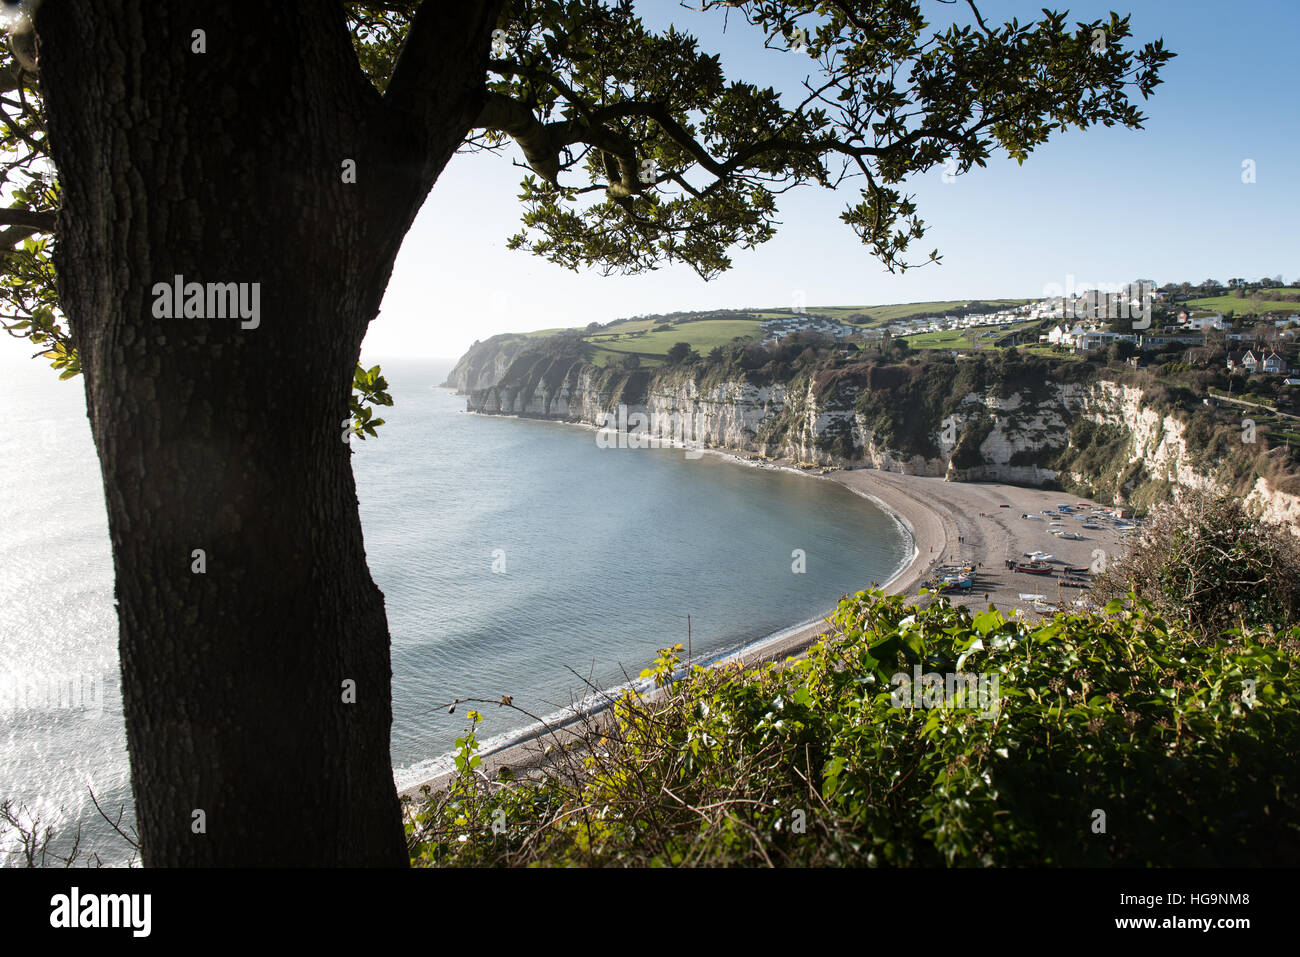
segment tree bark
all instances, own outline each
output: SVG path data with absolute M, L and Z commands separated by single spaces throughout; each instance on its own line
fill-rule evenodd
M 404 865 L 407 859 L 390 758 L 391 666 L 383 597 L 369 575 L 344 423 L 362 336 L 379 307 L 400 243 L 426 194 L 478 112 L 494 8 L 473 21 L 478 33 L 439 50 L 460 82 L 432 91 L 419 122 L 381 98 L 358 68 L 340 4 L 290 0 L 273 3 L 62 0 L 37 12 L 41 75 L 52 154 L 63 190 L 55 256 L 61 298 L 84 369 L 88 413 L 102 471 L 115 569 L 126 733 L 143 859 L 146 865 Z M 257 328 L 242 328 L 240 317 L 155 318 L 154 283 L 259 283 L 260 314 Z M 356 161 L 356 183 L 344 182 L 343 161 Z M 205 553 L 206 572 L 194 571 L 199 549 Z M 348 681 L 355 683 L 355 704 L 344 701 Z

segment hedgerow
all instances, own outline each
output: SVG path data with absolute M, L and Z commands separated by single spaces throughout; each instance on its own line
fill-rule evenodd
M 941 599 L 923 610 L 872 590 L 845 598 L 832 617 L 832 630 L 803 657 L 756 668 L 680 668 L 680 646 L 666 649 L 645 673 L 657 691 L 624 691 L 603 718 L 588 719 L 575 735 L 554 735 L 547 769 L 537 778 L 488 780 L 477 754 L 480 713 L 471 711 L 471 728 L 457 743 L 459 772 L 447 788 L 407 807 L 411 861 L 424 865 L 608 865 L 1151 866 L 1293 864 L 1300 846 L 1297 788 L 1300 728 L 1294 682 L 1300 631 L 1234 630 L 1210 642 L 1132 596 L 1100 613 L 1064 613 L 1036 625 L 992 610 L 974 615 Z M 921 678 L 923 695 L 904 697 L 918 675 L 971 675 L 997 694 L 983 698 Z

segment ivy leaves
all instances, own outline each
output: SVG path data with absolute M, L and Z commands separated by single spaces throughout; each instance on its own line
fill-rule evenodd
M 385 378 L 381 374 L 380 366 L 376 365 L 367 370 L 359 363 L 354 375 L 353 390 L 350 400 L 350 411 L 353 417 L 353 433 L 364 441 L 367 435 L 377 437 L 376 429 L 385 423 L 384 419 L 374 417 L 374 409 L 369 406 L 393 406 L 394 402 L 387 390 L 389 388 Z

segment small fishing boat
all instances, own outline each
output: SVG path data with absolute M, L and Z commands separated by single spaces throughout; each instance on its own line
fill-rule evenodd
M 1023 573 L 1038 575 L 1051 575 L 1053 572 L 1053 567 L 1042 562 L 1028 562 L 1015 565 L 1015 571 Z
M 937 591 L 944 592 L 956 590 L 965 591 L 970 591 L 972 586 L 972 580 L 968 578 L 963 579 L 945 579 L 939 582 Z

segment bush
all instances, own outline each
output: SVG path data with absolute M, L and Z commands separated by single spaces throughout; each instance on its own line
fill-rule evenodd
M 1135 597 L 1129 610 L 1060 615 L 1036 625 L 992 611 L 973 616 L 940 600 L 923 610 L 873 591 L 842 600 L 829 635 L 803 658 L 753 669 L 695 667 L 681 678 L 676 645 L 645 672 L 662 694 L 625 693 L 606 722 L 588 721 L 580 752 L 555 739 L 551 770 L 539 780 L 490 782 L 477 770 L 473 732 L 460 740 L 459 774 L 447 790 L 408 810 L 410 849 L 416 864 L 483 865 L 1165 865 L 1292 864 L 1300 850 L 1300 717 L 1294 692 L 1300 633 L 1245 632 L 1208 644 Z M 976 675 L 995 693 L 976 701 L 968 690 L 946 701 L 932 688 L 915 703 L 897 697 L 917 672 Z
M 1212 637 L 1237 627 L 1289 627 L 1300 622 L 1300 543 L 1286 526 L 1261 522 L 1250 516 L 1240 498 L 1185 491 L 1178 500 L 1157 505 L 1125 557 L 1111 565 L 1095 584 L 1094 594 L 1103 600 L 1120 597 L 1131 591 L 1164 613 L 1184 617 L 1201 636 Z
M 670 365 L 677 365 L 697 361 L 700 357 L 689 343 L 683 341 L 675 344 L 669 349 L 664 360 Z

